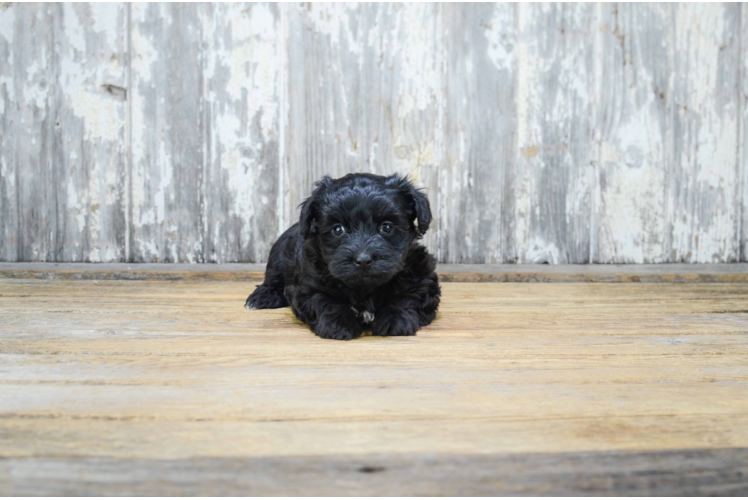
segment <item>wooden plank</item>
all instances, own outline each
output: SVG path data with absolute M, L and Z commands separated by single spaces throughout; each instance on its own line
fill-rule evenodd
M 418 186 L 427 188 L 433 211 L 438 206 L 437 171 L 442 162 L 443 129 L 443 22 L 441 7 L 436 4 L 300 4 L 286 6 L 289 26 L 288 55 L 289 137 L 286 181 L 285 228 L 297 220 L 299 204 L 310 194 L 313 182 L 327 174 L 337 177 L 356 171 L 389 174 L 396 172 L 409 174 Z M 424 241 L 431 249 L 436 248 L 437 231 L 430 231 Z
M 0 485 L 17 494 L 121 492 L 232 492 L 246 487 L 250 478 L 266 477 L 253 491 L 258 493 L 354 491 L 371 484 L 367 474 L 379 474 L 381 493 L 428 493 L 435 484 L 440 491 L 511 492 L 628 492 L 737 493 L 745 488 L 745 456 L 748 445 L 748 373 L 745 367 L 746 284 L 443 284 L 443 304 L 435 322 L 408 339 L 367 337 L 347 343 L 318 339 L 286 309 L 247 312 L 242 306 L 251 283 L 92 281 L 85 284 L 54 280 L 0 280 L 0 343 L 2 407 L 0 411 Z
M 204 262 L 203 213 L 204 204 L 205 146 L 204 99 L 203 4 L 132 4 L 130 29 L 132 113 L 131 215 L 130 220 L 131 241 L 129 262 Z
M 667 261 L 669 249 L 667 199 L 671 157 L 672 123 L 670 119 L 673 99 L 671 77 L 673 70 L 672 7 L 664 4 L 600 4 L 598 69 L 597 82 L 600 108 L 597 112 L 600 145 L 594 207 L 592 261 L 610 263 L 654 263 Z
M 206 6 L 204 25 L 205 49 L 205 95 L 206 157 L 204 227 L 204 258 L 206 262 L 261 262 L 266 261 L 272 244 L 281 233 L 278 222 L 280 109 L 281 35 L 279 6 L 274 4 L 255 3 L 251 4 L 212 4 Z
M 536 283 L 578 283 L 582 282 L 597 283 L 693 283 L 748 282 L 748 269 L 741 264 L 703 265 L 694 264 L 682 265 L 674 264 L 656 265 L 560 265 L 551 267 L 538 265 L 505 265 L 491 266 L 464 264 L 445 265 L 441 264 L 436 267 L 441 282 L 513 282 Z
M 743 448 L 648 452 L 605 452 L 543 454 L 445 455 L 423 454 L 234 458 L 198 457 L 180 460 L 132 460 L 103 457 L 78 458 L 38 457 L 0 459 L 0 478 L 8 495 L 80 495 L 165 496 L 170 495 L 219 496 L 493 496 L 497 495 L 558 496 L 605 496 L 612 495 L 645 496 L 745 496 L 748 492 L 745 480 L 748 451 Z
M 8 256 L 20 261 L 54 261 L 58 252 L 57 211 L 58 160 L 55 156 L 56 146 L 59 142 L 60 126 L 57 101 L 59 61 L 56 55 L 54 35 L 60 20 L 56 14 L 58 7 L 51 4 L 15 4 L 10 7 L 2 7 L 3 17 L 8 16 L 3 22 L 4 37 L 9 36 L 11 31 L 8 25 L 13 22 L 11 54 L 12 61 L 5 57 L 12 69 L 10 74 L 3 73 L 5 98 L 9 100 L 4 118 L 2 159 L 5 189 L 8 197 L 5 206 L 9 208 L 3 232 L 9 235 L 9 244 L 4 241 L 3 245 Z M 9 204 L 14 202 L 17 208 L 13 210 Z M 13 234 L 13 224 L 17 225 Z
M 447 53 L 447 97 L 445 125 L 446 162 L 440 170 L 438 208 L 439 259 L 443 262 L 499 263 L 516 260 L 514 254 L 513 232 L 514 170 L 515 156 L 517 52 L 516 6 L 508 4 L 445 4 L 445 42 Z
M 206 264 L 106 264 L 0 263 L 0 278 L 44 279 L 103 280 L 163 280 L 240 281 L 247 280 L 254 281 L 263 280 L 266 264 L 222 264 L 218 265 Z
M 60 140 L 53 145 L 58 182 L 54 187 L 57 191 L 57 248 L 53 260 L 69 262 L 114 262 L 126 260 L 126 187 L 127 147 L 125 139 L 127 116 L 127 10 L 124 4 L 82 4 L 55 5 L 55 57 L 59 66 L 59 74 L 55 76 L 59 89 L 55 97 L 59 102 L 57 125 Z
M 748 266 L 744 264 L 673 264 L 651 265 L 560 265 L 556 266 L 532 265 L 495 265 L 439 264 L 437 270 L 440 280 L 446 282 L 528 282 L 561 283 L 589 282 L 604 283 L 636 282 L 655 283 L 717 283 L 748 282 Z M 83 264 L 53 263 L 0 263 L 0 278 L 40 279 L 123 280 L 177 280 L 226 281 L 263 280 L 265 264 L 220 264 L 212 265 L 172 264 Z
M 740 48 L 740 7 L 736 4 L 686 4 L 673 6 L 674 18 L 673 152 L 669 190 L 671 244 L 669 260 L 677 262 L 733 262 L 739 258 L 740 193 L 738 159 Z
M 590 89 L 594 88 L 594 57 L 593 42 L 596 31 L 596 9 L 592 4 L 527 4 L 518 6 L 518 34 L 517 129 L 518 145 L 516 165 L 517 173 L 514 179 L 514 251 L 515 259 L 505 259 L 522 263 L 589 263 L 591 200 L 594 173 L 593 156 L 589 146 L 592 136 L 592 96 Z
M 14 134 L 13 119 L 17 115 L 14 109 L 16 102 L 15 96 L 16 84 L 14 77 L 14 66 L 15 60 L 13 47 L 15 36 L 16 7 L 11 4 L 2 4 L 0 8 L 0 261 L 16 261 L 18 250 L 18 217 L 17 176 L 16 161 L 14 155 L 16 134 Z

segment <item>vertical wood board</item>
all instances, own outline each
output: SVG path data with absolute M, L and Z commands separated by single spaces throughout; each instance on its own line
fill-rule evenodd
M 673 97 L 671 76 L 673 67 L 672 8 L 663 4 L 600 4 L 600 20 L 596 29 L 599 46 L 598 63 L 597 100 L 595 144 L 598 164 L 594 204 L 592 261 L 611 263 L 653 263 L 667 261 L 669 244 L 667 202 L 672 124 L 671 115 Z
M 742 131 L 742 139 L 738 165 L 741 183 L 741 213 L 740 248 L 740 261 L 744 262 L 748 261 L 748 33 L 748 9 L 740 5 L 741 20 L 740 37 L 740 65 L 742 86 L 739 90 L 740 102 L 740 127 Z
M 206 142 L 203 111 L 203 4 L 132 4 L 130 32 L 131 41 L 132 181 L 131 254 L 128 259 L 135 262 L 204 262 L 202 209 L 205 200 L 203 191 L 205 160 L 203 155 Z
M 517 132 L 516 175 L 514 179 L 515 260 L 522 263 L 580 263 L 589 262 L 591 197 L 594 178 L 594 157 L 591 150 L 593 123 L 592 90 L 594 86 L 593 27 L 596 21 L 596 10 L 592 4 L 524 4 L 518 6 L 518 33 Z
M 439 257 L 442 262 L 499 263 L 514 260 L 513 226 L 514 189 L 512 184 L 515 172 L 517 51 L 516 5 L 506 4 L 445 5 L 447 59 L 445 123 L 445 142 L 446 160 L 440 172 L 438 205 L 439 243 Z
M 205 158 L 203 227 L 204 231 L 204 258 L 206 262 L 256 262 L 265 260 L 279 231 L 277 211 L 279 181 L 280 93 L 280 6 L 273 4 L 238 4 L 211 4 L 206 7 L 204 22 L 204 90 Z
M 125 140 L 127 104 L 127 46 L 126 31 L 127 13 L 125 4 L 67 3 L 55 5 L 60 24 L 55 33 L 55 53 L 59 61 L 58 92 L 54 97 L 59 106 L 58 133 L 54 157 L 57 173 L 57 227 L 58 241 L 55 260 L 70 262 L 114 262 L 126 260 L 125 243 L 127 229 L 125 220 L 127 151 Z
M 16 7 L 10 4 L 2 4 L 0 8 L 0 261 L 18 261 L 18 243 L 17 239 L 18 221 L 17 173 L 15 153 L 14 119 L 17 115 L 15 108 L 17 104 L 15 93 L 14 65 L 16 57 L 14 53 L 16 18 Z
M 673 122 L 672 159 L 669 191 L 671 244 L 669 260 L 676 262 L 731 262 L 739 258 L 738 233 L 740 208 L 738 159 L 739 49 L 740 10 L 737 4 L 673 4 L 674 17 Z
M 10 35 L 9 23 L 13 22 L 12 45 L 6 60 L 10 63 L 12 82 L 4 75 L 4 93 L 8 108 L 3 115 L 3 142 L 2 157 L 4 190 L 16 199 L 7 197 L 7 204 L 15 202 L 17 208 L 1 215 L 7 225 L 15 223 L 15 251 L 7 251 L 19 261 L 53 261 L 57 259 L 58 240 L 57 227 L 57 188 L 59 181 L 57 174 L 58 163 L 54 156 L 60 126 L 58 112 L 59 105 L 55 97 L 58 85 L 57 76 L 58 61 L 55 46 L 55 23 L 60 21 L 56 13 L 58 7 L 52 4 L 19 4 L 1 8 L 8 17 L 3 20 L 3 33 Z M 4 233 L 10 241 L 12 227 L 5 226 Z M 3 246 L 7 249 L 13 245 L 6 242 Z

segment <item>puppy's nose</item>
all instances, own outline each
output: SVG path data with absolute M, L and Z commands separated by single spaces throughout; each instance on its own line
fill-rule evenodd
M 354 262 L 356 266 L 362 269 L 368 268 L 372 262 L 373 259 L 371 255 L 365 252 L 361 252 L 356 258 L 355 256 Z

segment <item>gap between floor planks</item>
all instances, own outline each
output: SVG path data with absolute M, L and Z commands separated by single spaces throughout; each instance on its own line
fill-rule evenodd
M 713 282 L 748 282 L 748 263 L 724 264 L 629 264 L 625 265 L 603 264 L 571 265 L 503 265 L 439 264 L 437 268 L 441 282 L 597 282 L 605 283 L 636 282 L 706 283 Z M 91 263 L 43 263 L 39 262 L 5 263 L 0 262 L 0 277 L 30 279 L 161 280 L 255 281 L 264 279 L 265 264 L 172 264 L 120 263 L 101 264 Z

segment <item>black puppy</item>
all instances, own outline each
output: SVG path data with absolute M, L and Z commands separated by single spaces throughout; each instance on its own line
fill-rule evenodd
M 315 334 L 324 338 L 347 340 L 359 337 L 365 327 L 375 335 L 386 336 L 414 335 L 419 328 L 428 324 L 434 319 L 440 298 L 440 288 L 435 270 L 435 260 L 418 241 L 432 222 L 428 199 L 405 178 L 395 175 L 388 177 L 366 174 L 350 174 L 336 180 L 326 177 L 316 183 L 312 195 L 302 204 L 300 220 L 285 232 L 272 247 L 267 265 L 265 281 L 248 298 L 245 305 L 248 309 L 280 308 L 290 305 L 298 318 L 310 325 Z

